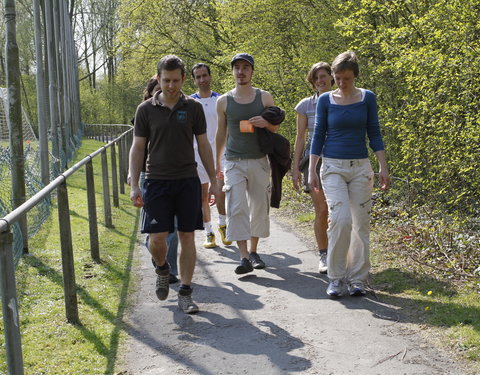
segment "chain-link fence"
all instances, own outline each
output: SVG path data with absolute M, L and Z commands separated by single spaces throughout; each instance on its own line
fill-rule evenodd
M 38 142 L 27 140 L 25 143 L 24 151 L 26 199 L 30 198 L 45 186 L 42 182 L 40 164 L 40 158 L 46 155 L 40 155 Z M 11 153 L 7 143 L 3 143 L 0 147 L 0 218 L 12 211 L 12 181 L 11 168 L 12 164 Z M 27 215 L 28 233 L 28 237 L 35 235 L 39 230 L 41 226 L 48 218 L 50 214 L 51 200 L 49 196 L 39 204 L 34 207 Z M 79 132 L 71 137 L 70 146 L 71 152 L 67 153 L 63 152 L 60 153 L 60 161 L 51 155 L 49 157 L 51 163 L 50 174 L 52 180 L 61 173 L 60 165 L 66 165 L 80 145 L 83 132 L 83 127 Z M 12 229 L 14 237 L 13 250 L 16 264 L 23 253 L 23 237 L 18 223 L 15 223 Z

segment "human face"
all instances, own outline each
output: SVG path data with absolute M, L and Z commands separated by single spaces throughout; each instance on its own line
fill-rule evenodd
M 337 86 L 341 91 L 348 91 L 352 90 L 355 86 L 354 87 L 355 82 L 355 78 L 356 78 L 354 73 L 352 69 L 347 69 L 334 73 L 334 79 Z
M 313 78 L 313 84 L 315 88 L 316 91 L 320 94 L 331 90 L 331 85 L 332 77 L 325 69 L 321 68 L 322 69 L 318 69 Z
M 236 84 L 241 85 L 248 85 L 251 83 L 251 79 L 253 74 L 253 69 L 251 65 L 247 61 L 243 60 L 237 60 L 233 65 L 232 72 L 233 70 L 233 74 Z
M 170 101 L 177 100 L 180 96 L 181 89 L 185 80 L 185 75 L 182 75 L 181 69 L 177 69 L 173 70 L 162 70 L 161 75 L 157 77 L 158 81 L 159 81 L 163 96 L 166 100 Z
M 212 78 L 211 78 L 206 67 L 200 67 L 196 69 L 195 69 L 193 73 L 194 79 L 194 84 L 201 90 L 210 90 L 210 86 Z

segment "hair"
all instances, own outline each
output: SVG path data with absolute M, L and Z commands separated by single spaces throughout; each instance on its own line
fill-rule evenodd
M 328 74 L 332 75 L 332 69 L 331 67 L 328 63 L 321 61 L 312 65 L 307 75 L 306 80 L 311 84 L 312 88 L 316 89 L 315 88 L 314 81 L 315 80 L 315 76 L 320 69 L 324 69 Z M 332 77 L 331 83 L 334 84 L 334 81 Z
M 203 63 L 198 63 L 194 65 L 191 70 L 192 77 L 195 78 L 194 71 L 199 68 L 201 68 L 203 67 L 207 69 L 209 75 L 211 76 L 211 72 L 210 68 L 207 64 Z
M 172 71 L 180 68 L 182 76 L 186 75 L 185 74 L 185 65 L 183 61 L 178 57 L 175 55 L 167 55 L 163 57 L 162 57 L 158 63 L 157 66 L 157 72 L 160 77 L 161 75 L 161 71 L 163 70 Z
M 333 73 L 341 72 L 347 70 L 352 70 L 356 78 L 359 74 L 359 67 L 356 54 L 352 51 L 347 51 L 338 55 L 335 59 L 332 64 L 332 69 Z
M 154 93 L 153 91 L 156 86 L 158 85 L 158 81 L 156 77 L 153 77 L 149 79 L 144 90 L 143 95 L 144 100 L 146 100 L 152 97 Z

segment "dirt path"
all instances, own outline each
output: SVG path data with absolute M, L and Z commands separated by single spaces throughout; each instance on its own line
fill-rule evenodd
M 398 308 L 381 303 L 371 294 L 363 298 L 345 297 L 335 301 L 326 297 L 327 278 L 316 273 L 318 258 L 300 239 L 272 220 L 271 237 L 260 242 L 259 250 L 268 267 L 242 277 L 233 274 L 239 259 L 236 247 L 198 248 L 198 259 L 194 283 L 194 298 L 202 311 L 196 315 L 187 316 L 177 308 L 177 283 L 166 301 L 158 301 L 154 291 L 155 277 L 147 251 L 140 244 L 138 251 L 141 255 L 140 279 L 136 302 L 128 321 L 129 338 L 121 374 L 294 374 L 389 374 L 465 374 L 447 355 L 432 347 L 421 338 L 413 325 L 403 323 Z M 203 233 L 197 232 L 197 244 L 203 244 Z

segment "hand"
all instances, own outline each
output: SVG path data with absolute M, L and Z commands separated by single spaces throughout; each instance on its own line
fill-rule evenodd
M 379 183 L 381 190 L 385 190 L 384 191 L 388 189 L 390 185 L 390 178 L 389 173 L 381 170 L 379 172 Z
M 318 175 L 315 170 L 313 172 L 309 170 L 308 183 L 310 190 L 317 192 L 320 190 L 320 183 Z
M 143 206 L 143 202 L 140 189 L 137 187 L 132 187 L 131 190 L 130 194 L 130 198 L 134 206 L 138 207 L 142 207 Z
M 220 193 L 220 191 L 218 185 L 216 181 L 212 182 L 211 181 L 209 188 L 209 192 L 210 196 L 213 195 L 215 196 L 215 200 Z
M 270 123 L 260 116 L 255 116 L 247 120 L 253 125 L 253 126 L 259 128 L 263 128 L 267 127 Z
M 298 191 L 301 185 L 302 177 L 302 175 L 299 169 L 298 168 L 294 168 L 292 172 L 292 176 L 293 186 L 296 191 Z

